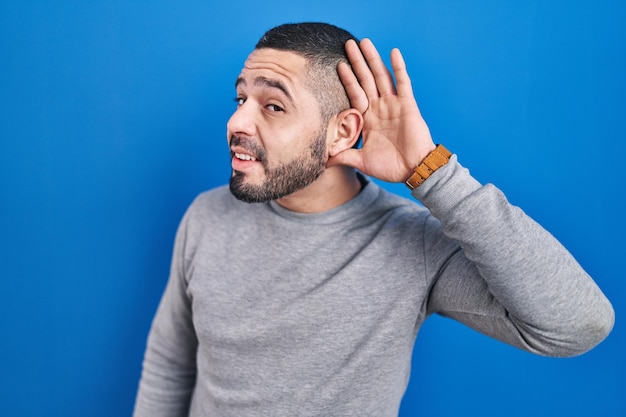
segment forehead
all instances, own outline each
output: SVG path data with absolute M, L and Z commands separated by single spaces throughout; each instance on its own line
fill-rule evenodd
M 260 77 L 264 77 L 271 80 L 278 80 L 287 84 L 290 89 L 298 90 L 304 87 L 307 60 L 304 57 L 293 52 L 279 50 L 266 48 L 255 49 L 248 57 L 240 74 L 239 79 L 245 80 Z

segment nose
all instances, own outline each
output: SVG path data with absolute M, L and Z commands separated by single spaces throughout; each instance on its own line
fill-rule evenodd
M 247 136 L 250 137 L 255 135 L 255 126 L 253 108 L 254 106 L 248 100 L 242 104 L 240 104 L 230 118 L 227 123 L 228 136 L 229 138 L 235 135 Z

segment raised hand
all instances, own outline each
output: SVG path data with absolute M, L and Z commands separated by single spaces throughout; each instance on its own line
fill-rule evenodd
M 352 107 L 358 110 L 363 115 L 364 123 L 362 132 L 363 142 L 361 149 L 348 149 L 336 155 L 329 160 L 329 165 L 345 165 L 353 167 L 370 176 L 389 182 L 402 182 L 410 175 L 412 171 L 435 147 L 428 128 L 421 115 L 412 91 L 411 81 L 408 75 L 403 57 L 398 49 L 391 50 L 391 65 L 396 82 L 382 60 L 373 43 L 368 39 L 360 41 L 360 46 L 353 40 L 347 41 L 346 50 L 351 66 L 344 63 L 340 64 L 338 71 Z

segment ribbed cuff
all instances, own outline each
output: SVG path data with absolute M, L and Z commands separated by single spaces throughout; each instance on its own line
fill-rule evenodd
M 481 184 L 469 174 L 469 170 L 460 165 L 456 155 L 452 155 L 448 163 L 436 171 L 422 184 L 418 187 L 412 190 L 413 197 L 421 201 L 431 212 L 435 217 L 440 219 L 457 206 L 462 201 L 467 197 L 476 191 L 481 188 Z

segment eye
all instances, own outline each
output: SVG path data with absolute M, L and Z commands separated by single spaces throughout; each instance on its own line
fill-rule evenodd
M 237 97 L 233 99 L 237 104 L 238 107 L 244 104 L 246 100 L 245 98 L 241 97 Z
M 284 110 L 283 108 L 277 105 L 273 104 L 269 104 L 265 107 L 272 112 L 283 112 Z

